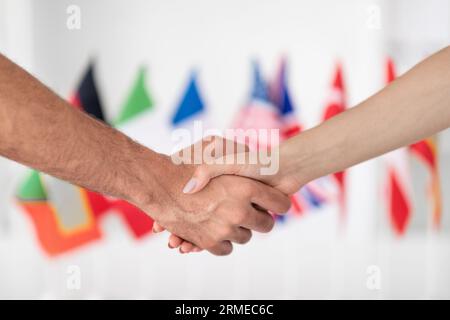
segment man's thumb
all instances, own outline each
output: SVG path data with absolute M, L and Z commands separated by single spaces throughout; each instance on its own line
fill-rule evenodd
M 197 167 L 194 173 L 189 181 L 188 181 L 183 189 L 183 193 L 190 194 L 195 193 L 203 189 L 207 185 L 209 181 L 215 177 L 226 174 L 235 174 L 237 171 L 236 165 L 215 165 L 217 164 L 211 165 L 204 164 Z

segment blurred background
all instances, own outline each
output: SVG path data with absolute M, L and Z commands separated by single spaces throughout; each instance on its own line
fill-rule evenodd
M 206 253 L 182 255 L 167 248 L 167 234 L 151 235 L 151 222 L 120 201 L 102 198 L 74 188 L 0 157 L 0 298 L 79 298 L 83 299 L 126 298 L 282 299 L 287 298 L 450 299 L 450 134 L 448 130 L 420 145 L 401 149 L 402 162 L 393 166 L 387 155 L 353 167 L 345 172 L 345 187 L 337 188 L 337 193 L 344 194 L 345 207 L 334 197 L 324 196 L 323 185 L 334 183 L 333 176 L 313 185 L 298 196 L 300 204 L 267 235 L 256 235 L 248 245 L 236 247 L 232 255 L 218 258 Z M 389 72 L 394 69 L 400 75 L 432 53 L 450 44 L 450 4 L 444 0 L 420 1 L 377 1 L 355 0 L 338 1 L 250 0 L 245 1 L 169 0 L 60 1 L 0 0 L 0 51 L 34 75 L 60 95 L 83 107 L 84 90 L 95 85 L 106 120 L 144 144 L 161 152 L 171 152 L 170 131 L 180 126 L 186 126 L 193 118 L 178 120 L 177 109 L 190 108 L 213 128 L 224 129 L 231 126 L 243 108 L 251 106 L 262 97 L 251 94 L 262 78 L 271 89 L 282 83 L 283 90 L 289 89 L 290 105 L 296 110 L 283 117 L 294 116 L 298 128 L 306 129 L 323 122 L 325 109 L 335 102 L 351 108 L 386 85 Z M 392 206 L 393 185 L 389 175 L 401 171 L 404 206 Z M 83 230 L 69 217 L 93 213 L 95 219 Z M 84 213 L 74 195 L 83 194 L 94 208 Z M 281 108 L 286 101 L 277 101 L 276 94 L 267 96 L 267 103 Z M 435 165 L 423 160 L 424 149 L 431 150 Z M 334 101 L 335 93 L 346 96 L 346 100 Z M 73 196 L 60 195 L 62 189 Z M 104 211 L 94 206 L 102 202 Z

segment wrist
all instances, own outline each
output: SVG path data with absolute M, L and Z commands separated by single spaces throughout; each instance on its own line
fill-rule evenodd
M 145 157 L 135 163 L 134 171 L 137 173 L 139 183 L 130 193 L 130 201 L 147 213 L 155 220 L 160 220 L 162 215 L 167 211 L 166 208 L 172 202 L 176 201 L 177 195 L 181 194 L 183 187 L 183 183 L 186 183 L 193 171 L 191 166 L 183 164 L 174 164 L 169 156 L 148 150 L 149 152 Z

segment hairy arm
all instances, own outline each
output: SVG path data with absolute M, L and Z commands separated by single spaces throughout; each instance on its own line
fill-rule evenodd
M 22 69 L 0 54 L 0 155 L 73 183 L 99 192 L 125 199 L 136 204 L 152 203 L 154 195 L 152 186 L 153 180 L 148 180 L 148 176 L 155 172 L 158 166 L 144 168 L 149 171 L 144 174 L 142 164 L 148 162 L 157 163 L 161 155 L 143 147 L 118 131 L 74 108 Z

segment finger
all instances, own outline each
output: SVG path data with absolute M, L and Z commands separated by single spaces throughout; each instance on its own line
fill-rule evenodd
M 154 221 L 152 229 L 153 233 L 157 233 L 161 232 L 165 230 L 165 228 L 161 226 L 158 222 Z
M 252 203 L 253 203 L 260 207 L 277 214 L 285 214 L 289 209 L 291 205 L 291 202 L 289 197 L 283 193 L 272 187 L 259 183 L 259 187 L 254 189 L 255 191 L 251 199 Z
M 250 240 L 252 236 L 252 232 L 248 229 L 242 227 L 238 227 L 232 235 L 229 240 L 232 242 L 240 244 L 244 244 L 250 241 Z
M 203 251 L 203 249 L 187 241 L 183 241 L 183 242 L 180 247 L 180 250 L 184 251 L 182 252 L 184 253 L 199 252 Z M 192 245 L 189 247 L 188 248 L 187 244 L 188 244 Z M 186 243 L 186 246 L 185 244 Z
M 203 151 L 204 149 L 208 149 L 210 155 L 215 159 L 220 158 L 227 154 L 244 153 L 249 151 L 249 147 L 247 145 L 230 140 L 224 138 L 219 136 L 207 136 L 192 145 L 185 148 L 179 151 L 174 153 L 172 156 L 174 160 L 183 162 L 185 164 L 186 160 L 190 163 L 201 164 L 205 162 Z
M 250 206 L 248 213 L 244 219 L 241 224 L 242 227 L 259 232 L 264 233 L 270 232 L 273 228 L 274 224 L 274 218 L 266 211 L 258 210 Z
M 203 251 L 203 249 L 193 244 L 193 245 L 192 249 L 187 253 L 191 253 L 191 252 L 195 253 Z
M 231 253 L 233 249 L 233 246 L 230 241 L 223 241 L 213 247 L 207 249 L 209 252 L 215 255 L 222 256 L 227 255 Z
M 172 248 L 177 248 L 182 244 L 184 240 L 177 236 L 173 234 L 171 234 L 169 238 L 169 240 L 168 244 L 169 248 L 174 249 Z
M 195 169 L 194 173 L 183 189 L 183 193 L 188 194 L 196 193 L 204 188 L 208 184 L 210 180 L 218 176 L 226 174 L 235 174 L 241 171 L 242 166 L 235 164 L 224 165 L 210 164 L 204 164 L 199 166 Z
M 180 253 L 188 253 L 192 251 L 194 247 L 195 246 L 191 243 L 187 241 L 183 241 L 183 242 L 180 247 L 179 249 Z

